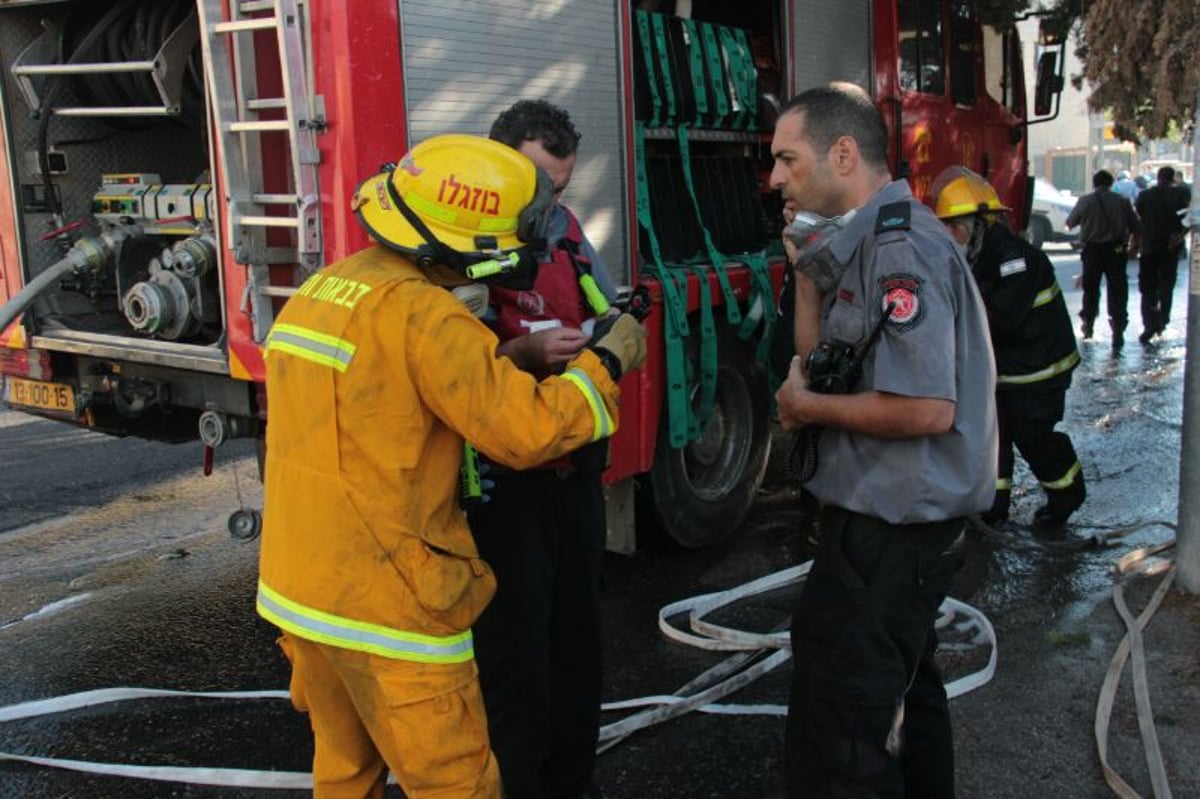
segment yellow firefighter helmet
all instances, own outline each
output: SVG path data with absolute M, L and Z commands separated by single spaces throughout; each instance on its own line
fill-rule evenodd
M 553 187 L 548 177 L 525 156 L 506 145 L 477 136 L 450 134 L 431 137 L 414 146 L 398 164 L 366 179 L 357 189 L 352 204 L 360 221 L 374 238 L 387 246 L 413 256 L 425 264 L 442 263 L 457 268 L 478 259 L 516 250 L 545 236 L 545 227 L 553 202 Z
M 988 181 L 976 173 L 962 166 L 951 166 L 942 171 L 932 185 L 935 215 L 940 219 L 944 220 L 984 213 L 1005 212 L 1011 210 L 1001 202 L 997 193 Z

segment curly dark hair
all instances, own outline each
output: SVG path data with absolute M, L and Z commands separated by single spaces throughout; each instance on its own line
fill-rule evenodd
M 499 115 L 490 129 L 489 137 L 517 150 L 524 141 L 540 141 L 547 152 L 557 158 L 564 158 L 576 152 L 581 135 L 574 126 L 565 110 L 546 101 L 540 100 L 520 100 Z

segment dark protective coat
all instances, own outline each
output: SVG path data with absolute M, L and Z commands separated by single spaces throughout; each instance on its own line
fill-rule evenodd
M 1051 263 L 1044 253 L 1000 224 L 993 224 L 986 233 L 981 254 L 972 269 L 986 308 L 998 373 L 997 388 L 1002 391 L 1024 388 L 1065 388 L 1070 385 L 1071 373 L 1080 360 L 1071 320 Z
M 1054 429 L 1063 416 L 1065 394 L 1080 358 L 1066 304 L 1048 256 L 998 222 L 987 229 L 980 254 L 972 269 L 987 311 L 997 369 L 997 410 L 1000 436 L 998 474 L 995 497 L 987 518 L 994 521 L 1008 516 L 1014 465 L 1014 446 L 1019 449 L 1046 492 L 1045 522 L 1063 523 L 1084 501 L 1086 492 L 1081 465 L 1068 435 Z

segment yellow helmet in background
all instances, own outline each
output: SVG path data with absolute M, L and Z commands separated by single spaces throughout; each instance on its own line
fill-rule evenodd
M 944 220 L 984 213 L 1005 212 L 1011 210 L 1001 202 L 995 189 L 981 176 L 971 170 L 961 166 L 951 166 L 942 171 L 935 180 L 931 188 L 931 192 L 934 198 L 934 210 L 937 217 Z
M 545 237 L 545 229 L 553 201 L 553 187 L 548 176 L 522 154 L 504 144 L 476 136 L 451 134 L 432 137 L 414 146 L 398 164 L 366 179 L 358 188 L 351 204 L 358 218 L 371 235 L 384 245 L 415 257 L 423 265 L 444 264 L 460 270 L 471 262 L 516 250 Z

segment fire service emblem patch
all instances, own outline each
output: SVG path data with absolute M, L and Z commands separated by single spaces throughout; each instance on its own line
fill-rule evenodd
M 921 322 L 924 314 L 924 308 L 920 297 L 922 281 L 919 277 L 905 273 L 893 273 L 880 279 L 881 294 L 880 309 L 885 312 L 889 304 L 893 306 L 888 323 L 892 328 L 901 332 L 914 328 Z

